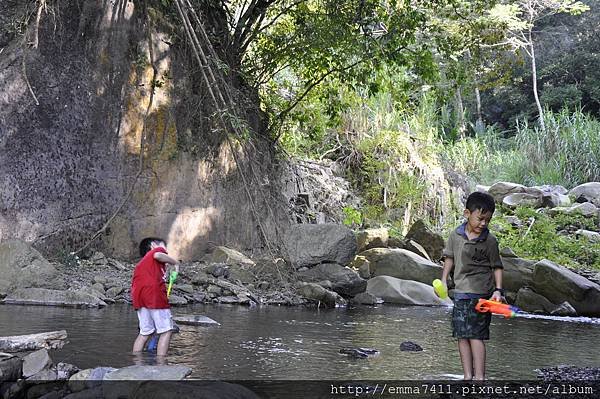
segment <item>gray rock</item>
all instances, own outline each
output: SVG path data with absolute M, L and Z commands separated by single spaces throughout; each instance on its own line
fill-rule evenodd
M 362 292 L 357 295 L 351 299 L 351 303 L 355 304 L 368 305 L 375 305 L 380 304 L 384 302 L 383 299 L 377 297 L 367 292 Z
M 106 294 L 104 285 L 103 284 L 103 283 L 96 282 L 90 287 L 94 290 L 104 295 Z
M 310 224 L 293 225 L 287 232 L 285 236 L 284 243 L 288 253 L 290 263 L 297 269 L 303 267 L 309 267 L 318 264 L 327 262 L 336 263 L 344 266 L 350 263 L 355 256 L 357 247 L 356 239 L 352 231 L 345 226 L 336 224 L 322 224 L 320 225 Z
M 334 292 L 327 290 L 319 285 L 314 283 L 300 283 L 298 290 L 298 294 L 305 298 L 317 301 L 324 304 L 326 307 L 333 308 L 337 305 L 345 305 L 346 301 L 338 294 Z
M 106 306 L 106 303 L 97 297 L 83 291 L 68 291 L 54 290 L 39 288 L 23 288 L 12 291 L 4 300 L 5 303 L 12 304 L 39 305 L 74 307 L 101 307 Z
M 226 264 L 214 263 L 208 266 L 205 270 L 206 273 L 212 275 L 212 276 L 217 278 L 219 277 L 223 277 L 228 278 L 229 276 L 229 268 Z
M 41 287 L 48 288 L 58 288 L 63 286 L 63 282 L 59 278 L 57 271 L 40 253 L 28 244 L 20 240 L 13 239 L 4 241 L 0 245 L 0 275 L 2 279 L 10 283 L 10 289 L 15 288 Z
M 220 303 L 227 304 L 236 304 L 240 303 L 240 298 L 236 297 L 238 296 L 229 295 L 227 296 L 223 296 L 218 298 L 218 302 Z
M 262 281 L 258 284 L 258 288 L 262 290 L 268 290 L 270 286 L 270 283 L 267 281 Z
M 579 229 L 574 233 L 578 236 L 582 236 L 586 238 L 591 242 L 596 243 L 600 242 L 600 233 L 592 231 L 581 229 Z
M 93 281 L 96 283 L 104 285 L 105 284 L 109 281 L 108 280 L 106 277 L 97 275 L 95 277 L 94 275 Z M 103 288 L 104 290 L 104 287 Z
M 80 369 L 74 365 L 62 362 L 61 362 L 56 365 L 55 369 L 57 374 L 57 379 L 62 380 L 67 380 L 73 375 L 80 371 Z
M 143 366 L 134 365 L 118 369 L 106 374 L 103 379 L 105 381 L 136 381 L 159 380 L 181 380 L 190 374 L 192 370 L 188 367 L 180 365 Z
M 502 280 L 504 289 L 508 291 L 517 292 L 523 287 L 532 285 L 533 272 L 534 266 L 536 262 L 516 257 L 516 255 L 508 253 L 505 253 L 500 255 L 504 267 Z
M 367 289 L 367 293 L 383 299 L 387 303 L 391 303 L 411 305 L 447 305 L 452 303 L 450 299 L 442 300 L 436 296 L 431 285 L 427 285 L 416 281 L 404 280 L 388 276 L 380 276 L 372 278 L 368 282 Z
M 557 305 L 551 302 L 543 296 L 538 294 L 529 287 L 525 287 L 518 290 L 515 305 L 525 312 L 534 313 L 539 313 L 550 314 L 555 308 L 556 310 Z
M 12 381 L 17 381 L 21 377 L 22 373 L 22 360 L 18 357 L 8 354 L 0 352 L 0 385 L 5 382 Z
M 207 326 L 218 326 L 221 324 L 216 321 L 206 316 L 198 315 L 187 316 L 186 314 L 181 316 L 174 316 L 173 319 L 176 323 L 184 325 Z
M 570 207 L 559 207 L 550 209 L 549 214 L 554 215 L 559 213 L 570 214 L 580 214 L 584 216 L 592 216 L 590 217 L 598 216 L 599 212 L 598 208 L 593 204 L 589 202 L 584 202 L 586 203 L 577 204 Z
M 114 286 L 106 290 L 106 296 L 110 298 L 115 298 L 123 292 L 123 287 L 121 286 Z
M 234 264 L 229 267 L 229 273 L 228 280 L 236 282 L 236 281 L 240 283 L 245 285 L 254 282 L 255 276 L 252 270 L 255 266 L 247 264 Z
M 533 281 L 533 287 L 537 293 L 544 296 L 554 303 L 561 303 L 566 301 L 570 303 L 579 315 L 594 317 L 600 316 L 600 285 L 594 283 L 582 276 L 573 272 L 562 266 L 556 264 L 547 260 L 543 260 L 534 264 Z
M 222 295 L 222 288 L 218 286 L 212 284 L 208 286 L 207 293 L 212 294 L 218 295 L 218 296 Z
M 414 352 L 423 351 L 423 348 L 419 345 L 413 342 L 409 341 L 405 341 L 400 344 L 400 350 L 403 351 L 409 351 Z
M 12 286 L 12 285 L 9 281 L 1 279 L 0 280 L 0 299 L 4 298 L 9 292 Z
M 442 266 L 434 263 L 410 251 L 403 249 L 387 249 L 375 248 L 359 254 L 365 257 L 370 263 L 371 276 L 390 276 L 405 280 L 413 280 L 429 285 L 435 279 L 441 277 L 442 271 Z
M 475 191 L 480 192 L 488 193 L 489 190 L 491 186 L 482 185 L 478 184 L 475 188 Z
M 361 252 L 368 249 L 375 248 L 383 248 L 387 247 L 387 243 L 389 238 L 389 233 L 387 228 L 378 228 L 376 229 L 368 229 L 360 231 L 356 234 L 357 240 L 357 251 Z
M 600 206 L 600 182 L 588 182 L 575 187 L 569 191 L 569 195 L 573 196 L 577 202 L 590 202 L 597 206 Z
M 543 191 L 537 188 L 530 188 L 519 184 L 507 182 L 498 182 L 493 184 L 488 191 L 489 194 L 493 196 L 496 202 L 502 203 L 504 198 L 509 195 L 517 193 L 525 193 L 534 195 L 541 198 L 544 194 Z
M 569 196 L 561 194 L 545 194 L 542 198 L 542 206 L 549 208 L 562 207 L 566 207 L 571 205 L 571 200 Z
M 568 194 L 568 190 L 564 187 L 560 185 L 543 185 L 539 186 L 532 186 L 532 188 L 537 189 L 543 192 L 544 195 L 549 195 L 553 194 L 560 195 L 564 195 Z
M 240 252 L 223 246 L 217 246 L 213 251 L 210 257 L 210 263 L 222 263 L 230 265 L 237 264 L 244 264 L 254 266 L 255 262 L 250 259 Z
M 31 376 L 27 378 L 27 382 L 30 383 L 43 383 L 55 381 L 58 379 L 56 370 L 48 369 L 44 369 Z
M 405 238 L 408 241 L 415 241 L 422 246 L 432 260 L 437 260 L 441 259 L 444 246 L 444 240 L 442 236 L 434 232 L 421 220 L 417 220 L 411 227 Z
M 171 294 L 168 299 L 169 300 L 169 304 L 173 306 L 180 306 L 187 305 L 188 303 L 187 299 L 177 295 L 175 295 L 171 293 Z
M 565 301 L 557 306 L 555 309 L 550 312 L 551 315 L 567 317 L 573 317 L 577 316 L 577 312 L 576 311 L 569 303 Z
M 538 208 L 542 206 L 542 197 L 531 194 L 525 193 L 515 193 L 507 195 L 503 198 L 502 203 L 506 206 L 511 208 L 522 207 L 529 207 Z
M 365 291 L 367 285 L 366 280 L 362 279 L 356 272 L 349 268 L 333 263 L 325 263 L 316 266 L 304 272 L 298 272 L 298 276 L 302 281 L 313 282 L 318 282 L 323 280 L 327 280 L 331 282 L 331 289 L 336 292 L 344 296 L 352 296 Z
M 370 267 L 370 263 L 364 256 L 358 255 L 354 259 L 349 266 L 353 269 L 358 271 L 359 276 L 364 279 L 369 279 L 371 276 Z
M 26 355 L 28 356 L 23 357 L 23 364 L 22 373 L 25 378 L 32 376 L 38 373 L 43 370 L 48 368 L 52 365 L 52 361 L 46 349 L 41 349 Z
M 189 294 L 193 294 L 194 293 L 194 289 L 192 285 L 190 284 L 177 284 L 173 287 L 175 288 L 182 292 Z
M 204 272 L 200 272 L 198 273 L 192 277 L 192 283 L 195 285 L 204 285 L 208 284 L 209 278 L 208 274 L 207 274 Z

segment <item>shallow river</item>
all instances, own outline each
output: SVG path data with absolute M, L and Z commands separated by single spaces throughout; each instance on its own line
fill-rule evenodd
M 187 365 L 193 369 L 192 377 L 207 379 L 435 379 L 452 378 L 462 373 L 455 341 L 451 337 L 449 308 L 384 306 L 326 310 L 309 310 L 301 308 L 269 307 L 253 308 L 223 305 L 196 305 L 183 308 L 173 308 L 174 315 L 199 314 L 208 316 L 222 324 L 217 327 L 182 326 L 179 334 L 173 336 L 168 362 Z M 0 305 L 0 335 L 16 335 L 63 329 L 67 329 L 69 344 L 52 354 L 54 362 L 65 361 L 83 368 L 101 366 L 121 367 L 133 364 L 135 360 L 130 351 L 137 332 L 137 317 L 130 306 L 113 305 L 103 309 L 75 309 L 47 307 Z M 553 320 L 520 318 L 510 319 L 494 316 L 491 328 L 491 339 L 488 343 L 488 377 L 492 379 L 533 379 L 536 368 L 565 364 L 584 366 L 600 366 L 600 320 L 579 323 Z M 351 359 L 339 353 L 342 347 L 370 347 L 381 351 L 379 356 L 366 359 Z M 404 341 L 411 341 L 423 346 L 423 352 L 402 352 L 399 344 Z M 144 356 L 143 361 L 152 364 L 153 356 Z

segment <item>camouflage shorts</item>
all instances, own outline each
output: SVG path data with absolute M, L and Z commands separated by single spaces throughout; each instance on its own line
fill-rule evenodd
M 489 328 L 491 320 L 491 313 L 479 313 L 474 309 L 479 299 L 458 299 L 460 300 L 455 300 L 452 315 L 453 338 L 489 340 Z

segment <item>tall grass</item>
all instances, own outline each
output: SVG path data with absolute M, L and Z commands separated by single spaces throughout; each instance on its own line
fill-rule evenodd
M 546 132 L 542 133 L 537 127 L 531 127 L 526 123 L 517 124 L 516 144 L 518 150 L 527 156 L 526 168 L 527 172 L 524 177 L 523 184 L 545 184 L 549 183 L 560 184 L 570 187 L 586 182 L 600 180 L 600 121 L 580 111 L 570 113 L 566 109 L 557 113 L 545 112 Z

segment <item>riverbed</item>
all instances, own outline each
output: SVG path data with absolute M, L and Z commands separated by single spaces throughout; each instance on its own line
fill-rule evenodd
M 460 377 L 462 373 L 455 340 L 451 337 L 450 308 L 382 305 L 375 307 L 355 307 L 332 309 L 313 309 L 270 306 L 250 307 L 231 305 L 194 305 L 171 309 L 175 315 L 202 314 L 222 323 L 213 327 L 181 326 L 181 331 L 173 337 L 167 363 L 187 365 L 193 369 L 192 377 L 206 379 L 444 379 Z M 51 355 L 55 363 L 62 361 L 74 364 L 81 368 L 101 366 L 121 367 L 137 363 L 152 364 L 156 359 L 152 356 L 135 357 L 130 353 L 132 343 L 137 333 L 137 316 L 130 305 L 114 305 L 100 309 L 77 309 L 37 306 L 0 305 L 0 335 L 16 335 L 63 329 L 67 330 L 69 343 Z M 534 379 L 538 368 L 566 364 L 581 366 L 599 366 L 600 319 L 588 319 L 583 322 L 568 322 L 563 320 L 527 318 L 506 319 L 494 316 L 491 327 L 491 339 L 488 343 L 487 373 L 490 379 Z M 367 347 L 379 350 L 380 355 L 364 359 L 353 359 L 338 352 L 343 347 Z M 405 352 L 400 350 L 400 343 L 410 340 L 423 348 L 422 352 Z

